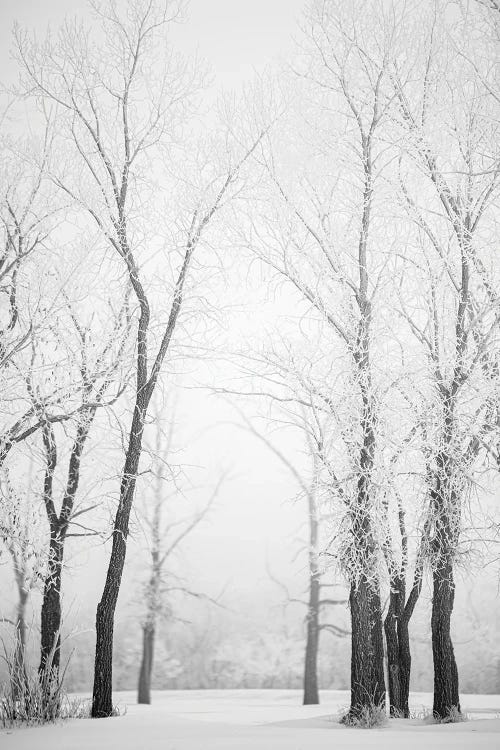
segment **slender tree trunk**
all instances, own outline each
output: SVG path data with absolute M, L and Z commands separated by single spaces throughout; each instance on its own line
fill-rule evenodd
M 41 652 L 39 668 L 39 674 L 43 695 L 52 702 L 52 692 L 59 684 L 61 633 L 61 623 L 62 617 L 61 600 L 62 575 L 65 540 L 79 483 L 81 459 L 88 432 L 96 411 L 96 405 L 84 411 L 85 402 L 83 402 L 78 427 L 70 456 L 67 481 L 60 514 L 56 511 L 53 494 L 53 480 L 57 465 L 57 448 L 54 430 L 47 420 L 43 427 L 43 440 L 46 452 L 46 468 L 44 480 L 44 500 L 50 531 L 48 568 L 44 584 L 44 592 L 41 613 Z
M 374 701 L 374 705 L 384 707 L 386 700 L 386 692 L 384 668 L 384 650 L 383 629 L 382 608 L 378 584 L 369 586 L 370 623 L 372 636 L 372 651 L 373 655 L 372 668 L 372 677 Z
M 126 545 L 129 529 L 129 522 L 141 452 L 145 417 L 147 405 L 136 404 L 130 434 L 120 492 L 120 499 L 115 520 L 111 555 L 104 590 L 96 611 L 96 644 L 92 712 L 92 717 L 97 718 L 113 716 L 112 696 L 112 670 L 114 617 L 126 555 Z
M 49 551 L 49 569 L 44 586 L 44 593 L 41 614 L 41 658 L 39 668 L 39 676 L 43 701 L 53 711 L 55 706 L 54 699 L 59 686 L 60 674 L 61 619 L 61 584 L 64 544 L 64 538 L 58 524 L 51 527 L 51 535 Z
M 387 614 L 384 621 L 384 625 L 387 653 L 388 675 L 388 687 L 390 710 L 390 716 L 401 716 L 401 705 L 402 701 L 401 688 L 401 678 L 399 644 L 398 632 L 399 604 L 399 593 L 393 589 L 393 584 L 391 584 L 391 591 L 389 597 L 389 606 Z
M 399 715 L 408 718 L 410 717 L 409 704 L 410 677 L 411 673 L 411 656 L 409 632 L 409 619 L 404 613 L 398 621 L 397 625 L 399 652 L 399 686 L 400 692 Z
M 317 669 L 320 629 L 319 617 L 320 613 L 320 574 L 318 562 L 318 537 L 319 531 L 318 512 L 316 500 L 316 489 L 314 484 L 307 493 L 308 505 L 309 533 L 309 595 L 307 617 L 307 629 L 303 687 L 303 705 L 319 704 Z M 315 465 L 314 482 L 316 481 L 316 467 Z
M 138 686 L 138 695 L 137 702 L 140 704 L 151 704 L 151 684 L 154 656 L 155 629 L 153 624 L 145 624 L 142 629 L 143 635 L 142 642 L 143 646 L 142 651 L 142 656 Z
M 411 656 L 409 634 L 409 620 L 404 613 L 395 614 L 395 605 L 390 604 L 388 612 L 384 622 L 384 626 L 387 648 L 388 670 L 388 686 L 390 710 L 390 716 L 409 718 L 409 691 L 411 668 Z M 391 593 L 391 600 L 394 595 Z
M 405 607 L 405 582 L 401 576 L 392 579 L 388 611 L 384 623 L 387 650 L 388 668 L 388 686 L 390 710 L 390 716 L 409 718 L 409 690 L 411 667 L 411 657 L 409 635 L 409 622 L 420 591 L 420 578 L 414 585 L 411 595 Z
M 52 527 L 49 551 L 49 570 L 45 580 L 43 600 L 41 612 L 41 656 L 39 668 L 39 673 L 44 685 L 49 689 L 52 682 L 58 679 L 60 665 L 61 623 L 61 585 L 64 542 L 58 527 Z
M 444 560 L 438 564 L 433 574 L 433 594 L 431 623 L 432 633 L 432 644 L 434 667 L 434 694 L 433 713 L 436 718 L 443 720 L 452 718 L 454 714 L 460 713 L 459 686 L 458 673 L 450 631 L 451 617 L 453 609 L 455 588 L 453 574 L 453 565 L 451 560 Z
M 26 608 L 28 597 L 28 593 L 23 587 L 22 581 L 18 593 L 19 596 L 16 616 L 15 631 L 15 647 L 13 661 L 13 670 L 11 676 L 11 686 L 12 696 L 15 701 L 21 700 L 25 692 L 25 688 L 27 680 L 26 669 L 26 638 L 27 634 L 26 615 Z
M 310 575 L 309 593 L 309 597 L 307 619 L 307 635 L 305 656 L 304 677 L 303 705 L 319 704 L 318 682 L 317 675 L 317 665 L 320 629 L 319 628 L 319 608 L 320 584 L 317 572 Z

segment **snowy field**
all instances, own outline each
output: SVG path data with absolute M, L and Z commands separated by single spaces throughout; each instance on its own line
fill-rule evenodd
M 369 730 L 346 728 L 337 723 L 338 714 L 348 705 L 348 691 L 321 691 L 322 705 L 302 707 L 298 690 L 195 690 L 189 691 L 163 691 L 153 693 L 153 706 L 139 706 L 135 704 L 135 692 L 115 693 L 115 700 L 124 713 L 120 717 L 102 720 L 72 720 L 53 725 L 12 730 L 0 730 L 0 750 L 224 750 L 332 750 L 376 748 L 387 750 L 479 750 L 500 748 L 500 695 L 462 695 L 462 705 L 470 720 L 459 724 L 437 726 L 425 724 L 421 719 L 391 720 L 386 727 Z M 430 694 L 413 693 L 411 697 L 411 709 L 417 714 L 431 707 Z

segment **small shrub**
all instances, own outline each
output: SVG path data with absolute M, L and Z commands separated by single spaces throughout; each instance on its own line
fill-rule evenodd
M 88 718 L 90 714 L 90 701 L 74 697 L 70 697 L 62 690 L 62 680 L 53 680 L 51 685 L 47 685 L 46 681 L 40 679 L 37 670 L 32 670 L 24 674 L 21 685 L 12 680 L 12 674 L 9 683 L 5 684 L 0 695 L 0 723 L 4 728 L 22 724 L 33 725 L 53 722 L 59 719 L 76 718 Z
M 58 718 L 67 719 L 71 718 L 82 719 L 86 719 L 91 717 L 91 699 L 84 699 L 73 696 L 64 695 L 63 702 L 61 708 L 61 716 Z
M 386 710 L 384 705 L 378 705 L 373 703 L 366 706 L 357 707 L 344 715 L 341 720 L 341 723 L 347 726 L 366 729 L 385 726 L 388 720 Z
M 62 670 L 54 670 L 51 665 L 52 655 L 50 656 L 46 669 L 41 676 L 35 668 L 28 669 L 25 664 L 19 665 L 4 644 L 4 653 L 3 657 L 8 667 L 9 676 L 8 680 L 0 689 L 0 726 L 9 727 L 21 724 L 31 725 L 52 722 L 59 719 L 88 717 L 90 713 L 90 705 L 88 701 L 68 696 L 62 688 L 67 666 Z
M 435 723 L 442 724 L 453 723 L 457 723 L 464 722 L 468 720 L 468 716 L 457 709 L 457 707 L 453 706 L 446 717 L 441 718 L 435 716 Z
M 419 719 L 423 721 L 424 724 L 429 725 L 439 724 L 456 723 L 467 721 L 470 719 L 466 713 L 459 712 L 454 706 L 446 718 L 437 717 L 430 708 L 421 707 L 423 708 L 419 711 L 415 712 L 411 714 L 411 718 Z
M 117 717 L 124 716 L 127 712 L 127 708 L 126 704 L 115 704 L 117 705 L 113 705 L 112 713 L 112 717 Z

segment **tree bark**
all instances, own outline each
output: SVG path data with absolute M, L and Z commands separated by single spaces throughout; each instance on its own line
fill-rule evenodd
M 411 656 L 409 634 L 409 624 L 420 590 L 420 579 L 416 583 L 405 606 L 405 582 L 400 576 L 391 582 L 391 588 L 388 611 L 384 623 L 387 650 L 388 668 L 388 685 L 390 712 L 390 716 L 409 718 L 409 691 L 411 667 Z
M 431 623 L 432 635 L 432 644 L 434 667 L 434 691 L 433 714 L 437 719 L 444 720 L 450 719 L 461 711 L 460 705 L 458 673 L 451 636 L 450 627 L 454 601 L 454 593 L 455 589 L 452 562 L 448 560 L 438 564 L 433 574 L 433 594 Z
M 371 584 L 369 595 L 371 624 L 373 657 L 372 666 L 372 676 L 374 700 L 374 704 L 381 707 L 385 706 L 386 698 L 386 692 L 384 668 L 384 650 L 383 631 L 382 608 L 378 584 Z
M 113 714 L 112 697 L 112 667 L 114 618 L 126 555 L 126 542 L 129 530 L 129 521 L 134 495 L 142 448 L 143 435 L 148 407 L 157 382 L 162 364 L 168 350 L 182 305 L 184 284 L 193 252 L 203 227 L 207 223 L 215 208 L 204 219 L 197 229 L 196 240 L 191 236 L 186 246 L 184 258 L 176 283 L 167 325 L 148 377 L 148 346 L 147 341 L 150 318 L 150 306 L 139 278 L 139 273 L 126 239 L 126 224 L 121 204 L 120 254 L 126 262 L 130 280 L 140 306 L 140 315 L 137 332 L 137 347 L 136 398 L 120 489 L 120 498 L 114 524 L 112 549 L 103 593 L 96 612 L 96 644 L 92 709 L 91 714 L 93 718 L 109 717 Z
M 41 652 L 39 672 L 43 693 L 49 697 L 54 685 L 59 681 L 62 612 L 61 603 L 62 575 L 64 555 L 64 546 L 80 478 L 81 460 L 85 444 L 96 409 L 95 407 L 82 413 L 70 455 L 67 482 L 60 513 L 56 512 L 53 497 L 53 479 L 57 464 L 57 453 L 55 437 L 52 427 L 46 422 L 43 433 L 47 457 L 46 475 L 44 481 L 44 499 L 50 530 L 50 535 L 48 569 L 44 584 L 44 592 L 41 613 Z
M 45 580 L 43 600 L 41 612 L 41 655 L 39 669 L 39 674 L 47 688 L 53 680 L 57 680 L 60 666 L 61 622 L 61 586 L 64 543 L 58 528 L 52 528 L 49 551 L 49 570 Z
M 384 655 L 382 629 L 382 617 L 380 597 L 372 582 L 362 575 L 357 583 L 351 583 L 349 600 L 350 604 L 352 636 L 351 649 L 351 705 L 345 721 L 359 716 L 365 708 L 383 706 L 385 702 L 385 684 L 383 662 Z
M 96 612 L 96 645 L 92 710 L 91 714 L 93 718 L 109 717 L 113 715 L 112 694 L 112 668 L 114 617 L 126 555 L 126 542 L 129 530 L 129 522 L 142 446 L 142 441 L 147 404 L 138 402 L 135 407 L 120 490 L 120 499 L 115 519 L 111 554 L 103 593 Z M 139 393 L 139 397 L 142 401 L 144 397 Z
M 433 590 L 431 624 L 434 671 L 434 691 L 433 714 L 437 719 L 446 721 L 451 719 L 460 712 L 458 671 L 451 636 L 451 615 L 453 610 L 455 589 L 453 566 L 458 542 L 460 522 L 460 499 L 454 486 L 456 471 L 452 456 L 453 397 L 450 390 L 444 396 L 445 414 L 444 447 L 437 456 L 437 469 L 431 494 L 431 500 L 434 517 L 434 536 L 431 543 L 431 549 L 433 553 Z
M 148 625 L 144 625 L 142 629 L 143 634 L 142 643 L 142 656 L 138 686 L 138 695 L 137 702 L 140 704 L 151 704 L 151 684 L 154 656 L 154 652 L 155 630 L 154 626 Z
M 371 520 L 370 478 L 374 466 L 376 409 L 372 394 L 369 358 L 369 337 L 370 305 L 366 300 L 361 306 L 362 313 L 358 333 L 358 348 L 354 356 L 362 400 L 362 415 L 361 424 L 363 439 L 360 453 L 356 503 L 351 511 L 353 519 L 354 552 L 358 573 L 351 582 L 349 602 L 351 615 L 351 705 L 345 720 L 358 717 L 364 709 L 385 706 L 384 647 L 382 613 Z M 362 277 L 366 275 L 366 268 L 360 265 L 360 273 Z
M 401 690 L 401 677 L 399 645 L 398 630 L 398 621 L 400 614 L 400 593 L 393 588 L 393 584 L 391 584 L 391 590 L 389 596 L 389 605 L 387 614 L 384 621 L 384 627 L 387 652 L 388 674 L 388 687 L 390 710 L 390 716 L 400 716 L 402 699 Z
M 404 614 L 398 621 L 397 627 L 399 651 L 399 682 L 400 692 L 399 715 L 408 718 L 410 717 L 409 704 L 410 679 L 411 673 L 411 655 L 409 633 L 409 618 Z

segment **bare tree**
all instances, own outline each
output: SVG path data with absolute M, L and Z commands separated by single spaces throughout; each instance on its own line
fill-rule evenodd
M 408 213 L 414 221 L 422 259 L 416 273 L 426 300 L 422 310 L 406 304 L 403 313 L 426 358 L 427 439 L 422 446 L 427 458 L 428 513 L 427 526 L 428 555 L 433 575 L 432 637 L 434 664 L 434 715 L 444 721 L 460 712 L 458 673 L 450 631 L 455 589 L 454 576 L 467 502 L 475 473 L 483 468 L 498 435 L 499 341 L 499 300 L 490 240 L 496 233 L 495 215 L 500 181 L 500 157 L 496 133 L 498 126 L 498 101 L 492 90 L 490 61 L 483 58 L 472 30 L 470 16 L 450 28 L 439 19 L 435 7 L 427 15 L 425 54 L 419 61 L 420 83 L 417 87 L 406 71 L 393 65 L 392 77 L 401 125 L 406 135 L 400 171 L 401 187 Z
M 327 631 L 336 636 L 342 637 L 349 634 L 344 628 L 325 618 L 325 610 L 333 606 L 347 604 L 347 600 L 325 595 L 324 590 L 333 585 L 326 580 L 325 566 L 320 558 L 326 544 L 325 533 L 325 520 L 323 516 L 320 479 L 321 467 L 320 457 L 321 449 L 316 450 L 319 440 L 315 431 L 315 425 L 307 422 L 309 412 L 302 407 L 298 416 L 287 410 L 281 417 L 285 425 L 298 427 L 306 445 L 309 465 L 306 470 L 301 470 L 295 457 L 289 454 L 262 431 L 257 429 L 240 409 L 237 409 L 246 429 L 258 439 L 263 442 L 293 477 L 299 488 L 299 496 L 306 501 L 308 528 L 308 537 L 306 545 L 308 565 L 307 601 L 291 597 L 286 586 L 271 575 L 285 592 L 288 603 L 301 603 L 308 607 L 305 618 L 306 632 L 303 681 L 303 705 L 319 704 L 318 675 L 318 660 L 321 631 Z M 279 412 L 279 405 L 275 403 L 273 410 L 273 421 L 275 425 Z
M 341 534 L 333 531 L 340 560 L 349 582 L 352 635 L 351 707 L 345 721 L 357 718 L 366 708 L 385 705 L 383 629 L 380 593 L 381 547 L 379 535 L 379 432 L 386 419 L 381 406 L 390 402 L 391 362 L 384 373 L 379 353 L 384 350 L 383 315 L 390 302 L 381 299 L 390 278 L 390 249 L 382 236 L 386 173 L 391 157 L 385 134 L 392 98 L 389 86 L 388 50 L 397 20 L 377 15 L 378 5 L 314 2 L 305 19 L 305 40 L 295 65 L 295 87 L 301 91 L 296 97 L 289 127 L 295 135 L 288 154 L 283 140 L 269 138 L 261 159 L 270 181 L 269 210 L 264 209 L 258 221 L 251 219 L 252 245 L 264 262 L 296 290 L 301 324 L 307 331 L 283 353 L 285 361 L 293 359 L 292 380 L 284 384 L 292 399 L 303 400 L 313 415 L 328 415 L 328 431 L 315 447 L 323 467 L 323 481 L 330 494 L 332 507 L 342 505 Z M 307 101 L 308 112 L 299 108 L 301 101 Z
M 293 70 L 303 83 L 299 100 L 307 99 L 307 113 L 294 103 L 288 130 L 293 140 L 274 138 L 261 160 L 282 206 L 263 209 L 258 222 L 250 215 L 245 241 L 283 279 L 288 280 L 310 309 L 299 316 L 303 331 L 299 341 L 273 352 L 271 371 L 283 402 L 304 404 L 318 414 L 330 413 L 333 421 L 317 447 L 333 497 L 340 497 L 348 508 L 343 520 L 337 517 L 333 539 L 345 538 L 338 551 L 350 580 L 353 635 L 351 717 L 365 705 L 383 702 L 380 588 L 384 558 L 389 580 L 389 608 L 384 622 L 389 658 L 389 689 L 392 714 L 408 715 L 410 657 L 408 626 L 421 590 L 425 561 L 431 560 L 434 573 L 433 635 L 436 670 L 435 714 L 443 719 L 459 709 L 456 671 L 449 632 L 449 617 L 453 604 L 452 559 L 457 550 L 458 495 L 465 499 L 474 462 L 496 454 L 498 304 L 491 272 L 492 261 L 487 238 L 481 253 L 475 250 L 470 236 L 481 226 L 490 232 L 498 181 L 498 153 L 492 146 L 498 119 L 494 114 L 491 59 L 474 62 L 465 20 L 457 28 L 445 17 L 437 42 L 437 5 L 429 3 L 424 12 L 375 3 L 346 8 L 335 2 L 314 2 L 304 24 L 307 38 Z M 415 25 L 422 37 L 420 49 L 432 50 L 417 70 L 413 57 L 405 68 L 406 28 Z M 409 555 L 408 507 L 416 524 L 413 579 L 406 596 Z M 421 385 L 422 355 L 408 339 L 408 329 L 427 350 L 431 373 Z M 412 486 L 401 483 L 416 455 L 418 477 Z M 454 710 L 446 693 L 444 673 L 456 684 Z M 441 56 L 452 45 L 461 65 L 452 65 Z M 458 418 L 456 397 L 461 390 L 470 397 Z M 395 198 L 399 180 L 406 216 L 402 217 Z M 472 390 L 466 388 L 474 370 L 479 376 Z M 460 424 L 459 452 L 453 433 Z M 442 414 L 440 430 L 433 420 Z M 419 514 L 423 501 L 431 508 Z M 416 409 L 412 397 L 422 400 Z
M 56 103 L 69 142 L 72 160 L 76 160 L 86 181 L 85 189 L 72 173 L 54 174 L 53 179 L 63 192 L 85 211 L 125 270 L 137 302 L 135 399 L 115 521 L 111 554 L 104 590 L 96 614 L 96 656 L 92 716 L 97 717 L 112 715 L 112 653 L 114 615 L 124 566 L 129 523 L 142 448 L 142 440 L 149 404 L 175 331 L 185 295 L 187 278 L 195 253 L 210 222 L 236 188 L 241 167 L 263 135 L 259 133 L 252 147 L 224 148 L 223 164 L 197 160 L 186 151 L 188 132 L 185 126 L 200 84 L 198 72 L 171 52 L 167 38 L 168 26 L 178 17 L 181 4 L 174 0 L 130 3 L 122 14 L 114 3 L 94 5 L 100 36 L 95 41 L 82 26 L 67 24 L 56 43 L 49 39 L 43 47 L 18 33 L 18 51 L 30 91 L 42 99 Z M 159 301 L 150 280 L 157 278 L 156 253 L 161 252 L 172 270 L 173 284 L 164 283 Z M 158 213 L 152 215 L 148 201 L 155 204 L 156 180 L 163 181 L 168 207 L 161 199 Z M 152 323 L 153 299 L 161 310 L 169 310 L 166 321 Z M 199 172 L 186 177 L 186 165 L 191 161 Z M 183 208 L 172 212 L 175 193 Z M 154 222 L 160 222 L 164 229 L 154 236 Z M 163 220 L 166 212 L 170 226 Z
M 19 381 L 15 365 L 23 363 L 23 351 L 29 347 L 35 328 L 38 332 L 47 325 L 50 314 L 54 312 L 53 301 L 45 294 L 34 295 L 39 283 L 39 271 L 50 255 L 49 240 L 55 228 L 61 206 L 55 198 L 45 173 L 51 159 L 53 136 L 52 123 L 48 119 L 40 145 L 12 141 L 5 135 L 2 141 L 2 192 L 0 198 L 0 222 L 2 233 L 0 257 L 0 375 L 3 395 L 2 406 L 5 422 L 0 431 L 0 464 L 4 462 L 10 450 L 42 427 L 31 407 L 23 411 L 23 404 L 17 391 Z M 52 398 L 55 405 L 63 394 L 53 392 Z M 63 414 L 51 416 L 55 422 L 65 418 Z
M 22 700 L 27 677 L 26 664 L 26 651 L 28 631 L 27 610 L 30 595 L 43 579 L 43 572 L 46 562 L 43 550 L 43 541 L 38 530 L 41 522 L 40 507 L 31 494 L 33 490 L 33 462 L 31 462 L 27 476 L 27 481 L 21 492 L 15 485 L 7 469 L 3 469 L 0 484 L 0 537 L 11 558 L 17 594 L 16 616 L 14 620 L 4 617 L 0 618 L 2 622 L 8 622 L 14 626 L 14 650 L 11 666 L 11 687 L 13 700 Z
M 49 526 L 49 541 L 41 617 L 41 653 L 39 671 L 42 683 L 49 697 L 53 685 L 58 685 L 59 677 L 62 614 L 61 607 L 62 578 L 66 538 L 73 536 L 84 536 L 92 532 L 75 519 L 90 511 L 89 507 L 75 508 L 81 473 L 84 450 L 98 410 L 113 405 L 125 388 L 127 371 L 124 361 L 130 330 L 130 323 L 127 293 L 123 304 L 115 315 L 111 309 L 108 315 L 109 324 L 108 339 L 103 339 L 106 327 L 99 316 L 92 326 L 95 310 L 86 315 L 87 321 L 79 320 L 77 312 L 66 296 L 66 314 L 61 310 L 58 317 L 58 326 L 53 326 L 51 341 L 45 336 L 41 346 L 34 338 L 29 369 L 25 376 L 26 386 L 33 408 L 40 423 L 44 457 L 43 500 Z M 59 508 L 57 488 L 54 484 L 59 463 L 58 440 L 50 414 L 50 403 L 46 399 L 47 374 L 43 362 L 48 347 L 52 347 L 51 358 L 51 379 L 67 379 L 74 390 L 66 404 L 69 414 L 73 414 L 74 432 L 71 441 L 66 479 Z M 67 336 L 72 329 L 74 336 Z
M 175 508 L 175 499 L 184 496 L 179 484 L 178 469 L 173 465 L 175 420 L 174 409 L 160 409 L 157 402 L 154 411 L 155 441 L 153 446 L 145 444 L 152 459 L 151 470 L 154 476 L 153 499 L 147 494 L 147 501 L 141 504 L 143 510 L 139 512 L 148 543 L 150 558 L 148 566 L 148 578 L 143 594 L 145 609 L 142 625 L 142 653 L 138 684 L 138 703 L 151 704 L 151 683 L 154 664 L 154 648 L 158 621 L 163 618 L 175 619 L 172 602 L 172 597 L 179 593 L 209 601 L 210 597 L 194 591 L 175 572 L 172 566 L 172 559 L 184 541 L 206 517 L 216 499 L 222 480 L 218 482 L 205 504 L 193 513 L 180 513 Z M 166 435 L 163 428 L 162 411 L 168 414 L 169 420 Z

